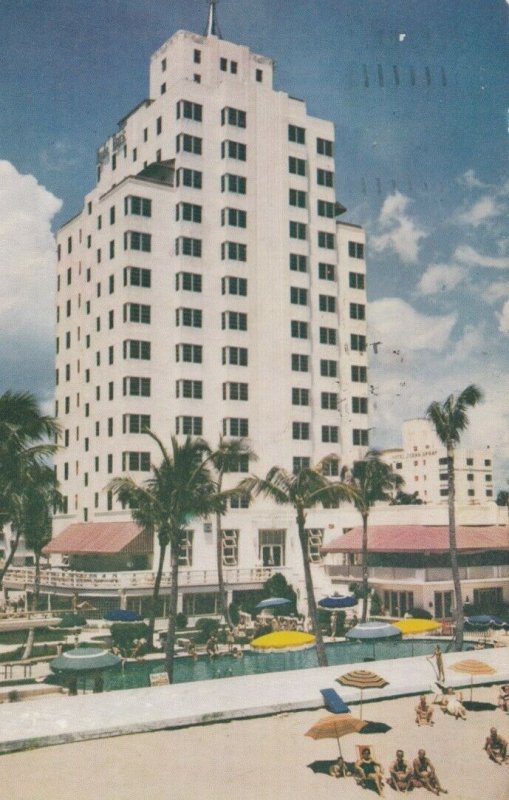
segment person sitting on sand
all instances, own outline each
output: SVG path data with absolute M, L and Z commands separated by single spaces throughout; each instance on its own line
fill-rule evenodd
M 396 757 L 394 762 L 390 765 L 389 770 L 390 776 L 387 780 L 387 783 L 394 789 L 399 792 L 403 792 L 410 791 L 413 787 L 413 783 L 412 770 L 407 760 L 405 759 L 403 750 L 396 750 Z
M 505 713 L 509 712 L 509 684 L 507 685 L 501 685 L 498 698 L 498 705 Z
M 434 767 L 426 754 L 424 749 L 420 749 L 417 756 L 413 762 L 413 782 L 415 786 L 420 787 L 422 786 L 438 796 L 440 792 L 448 794 L 447 790 L 442 788 Z
M 484 747 L 490 759 L 498 764 L 503 764 L 507 759 L 507 741 L 499 735 L 496 728 L 492 727 L 489 735 L 486 739 Z
M 427 702 L 425 695 L 421 695 L 419 702 L 415 709 L 416 715 L 416 722 L 419 726 L 424 725 L 433 725 L 432 717 L 434 711 L 432 707 Z
M 452 715 L 457 719 L 462 718 L 460 719 L 466 720 L 467 716 L 466 714 L 466 710 L 463 704 L 463 695 L 461 692 L 456 695 L 453 694 L 451 689 L 451 693 L 447 695 L 448 700 L 446 708 L 446 712 Z
M 333 777 L 338 778 L 350 776 L 352 774 L 350 769 L 344 760 L 342 756 L 339 756 L 336 762 L 331 765 L 329 769 L 329 774 Z
M 383 797 L 383 775 L 380 763 L 376 762 L 373 757 L 370 748 L 367 747 L 362 749 L 360 758 L 355 762 L 354 773 L 357 783 L 365 787 L 367 783 L 373 783 L 379 795 Z

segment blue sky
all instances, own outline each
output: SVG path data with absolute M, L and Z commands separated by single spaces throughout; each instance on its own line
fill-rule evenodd
M 483 388 L 486 402 L 474 412 L 466 442 L 494 448 L 496 486 L 503 488 L 509 475 L 509 233 L 506 220 L 509 203 L 508 133 L 509 121 L 509 4 L 504 0 L 253 0 L 221 0 L 217 7 L 222 35 L 276 60 L 276 87 L 306 100 L 309 113 L 334 120 L 336 125 L 338 198 L 349 209 L 344 218 L 367 227 L 371 342 L 381 341 L 377 354 L 371 348 L 372 443 L 379 446 L 398 445 L 401 419 L 423 415 L 429 403 L 476 381 Z M 1 0 L 0 15 L 3 39 L 0 55 L 0 265 L 4 278 L 0 283 L 0 389 L 29 388 L 48 403 L 53 391 L 53 284 L 54 254 L 51 230 L 80 209 L 84 193 L 94 185 L 96 147 L 116 128 L 117 120 L 147 95 L 149 55 L 179 28 L 203 33 L 207 11 L 206 0 Z

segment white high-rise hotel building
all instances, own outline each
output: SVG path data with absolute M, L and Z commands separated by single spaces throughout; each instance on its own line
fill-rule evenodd
M 362 456 L 368 443 L 368 406 L 364 232 L 357 226 L 336 221 L 343 208 L 336 201 L 334 123 L 308 115 L 305 102 L 273 88 L 273 61 L 218 37 L 213 2 L 206 36 L 178 30 L 151 58 L 149 97 L 127 113 L 97 153 L 97 185 L 85 196 L 83 211 L 63 225 L 58 235 L 58 276 L 56 413 L 63 430 L 63 447 L 56 457 L 57 474 L 68 510 L 57 522 L 56 532 L 77 521 L 91 525 L 130 518 L 106 489 L 112 477 L 128 474 L 143 482 L 158 451 L 143 429 L 147 425 L 168 443 L 171 435 L 201 435 L 213 446 L 221 436 L 248 438 L 259 459 L 252 468 L 261 476 L 274 464 L 293 470 L 334 453 L 343 464 Z M 290 540 L 295 537 L 292 514 L 258 503 L 252 509 L 234 508 L 225 520 L 230 566 L 289 565 Z M 207 564 L 207 539 L 201 531 L 188 546 L 193 570 Z M 247 463 L 239 463 L 239 474 L 248 469 Z

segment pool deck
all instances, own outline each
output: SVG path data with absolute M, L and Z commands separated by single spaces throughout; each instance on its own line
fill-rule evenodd
M 335 687 L 347 704 L 357 704 L 360 698 L 360 690 L 339 685 L 334 679 L 352 669 L 366 668 L 375 671 L 389 682 L 385 688 L 364 690 L 364 705 L 373 700 L 437 691 L 434 666 L 425 656 L 411 658 L 255 675 L 78 696 L 59 695 L 0 705 L 0 753 L 5 753 L 64 743 L 196 725 L 303 710 L 317 709 L 323 705 L 319 689 Z M 470 676 L 448 670 L 454 662 L 475 658 L 492 665 L 497 670 L 493 676 L 474 677 L 473 685 L 509 682 L 509 650 L 504 647 L 472 653 L 456 653 L 444 654 L 446 686 L 470 687 Z M 369 718 L 369 710 L 365 708 L 363 717 Z

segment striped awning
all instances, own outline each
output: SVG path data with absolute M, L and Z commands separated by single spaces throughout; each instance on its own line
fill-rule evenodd
M 91 555 L 100 554 L 105 555 L 122 554 L 141 555 L 153 552 L 153 538 L 144 533 L 137 524 L 131 521 L 99 523 L 93 522 L 74 523 L 52 539 L 43 550 L 44 554 L 59 553 L 74 555 Z

